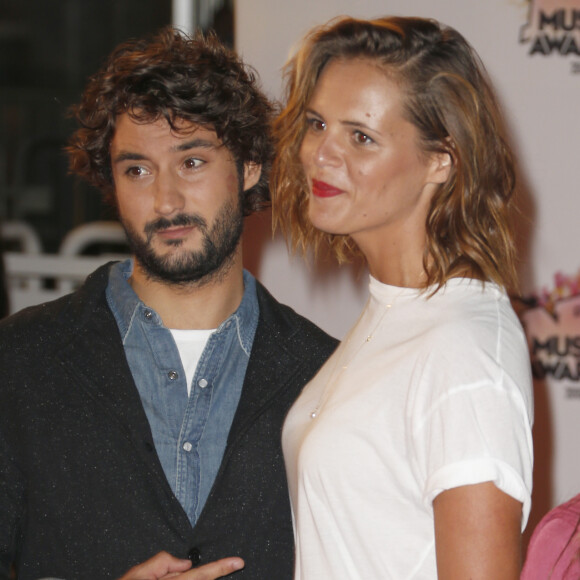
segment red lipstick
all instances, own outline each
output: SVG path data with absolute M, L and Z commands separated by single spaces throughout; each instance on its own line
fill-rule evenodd
M 312 194 L 317 197 L 326 198 L 333 197 L 339 195 L 343 193 L 343 191 L 322 181 L 314 179 L 312 181 Z

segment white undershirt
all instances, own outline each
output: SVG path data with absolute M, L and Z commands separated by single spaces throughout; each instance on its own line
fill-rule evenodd
M 188 396 L 189 396 L 197 365 L 209 338 L 216 329 L 202 330 L 194 329 L 192 330 L 170 329 L 178 349 L 186 377 Z

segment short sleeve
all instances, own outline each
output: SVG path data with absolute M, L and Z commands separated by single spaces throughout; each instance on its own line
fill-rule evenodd
M 444 330 L 432 350 L 421 364 L 409 413 L 412 463 L 423 489 L 423 499 L 428 506 L 439 493 L 452 488 L 491 481 L 500 489 L 523 504 L 522 530 L 526 525 L 531 505 L 533 454 L 531 423 L 533 411 L 529 357 L 521 328 L 511 319 L 503 320 L 500 312 L 495 320 L 469 321 Z

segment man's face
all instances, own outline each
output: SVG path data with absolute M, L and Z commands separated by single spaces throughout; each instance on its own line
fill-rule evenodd
M 110 152 L 115 195 L 120 219 L 127 233 L 130 246 L 135 258 L 150 279 L 176 284 L 206 280 L 226 270 L 238 248 L 243 226 L 241 195 L 258 181 L 261 168 L 254 166 L 245 166 L 244 175 L 240 176 L 234 159 L 228 149 L 224 147 L 213 130 L 182 122 L 179 133 L 174 133 L 164 119 L 151 123 L 138 123 L 126 114 L 117 117 L 117 128 L 111 143 Z

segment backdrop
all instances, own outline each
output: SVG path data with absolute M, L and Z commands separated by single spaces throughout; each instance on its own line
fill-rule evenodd
M 270 97 L 281 98 L 281 70 L 296 41 L 310 28 L 342 13 L 366 18 L 390 14 L 431 17 L 456 27 L 472 43 L 488 68 L 505 111 L 520 164 L 520 186 L 519 249 L 522 298 L 516 303 L 528 332 L 536 379 L 536 419 L 534 431 L 536 454 L 534 502 L 528 531 L 551 506 L 580 492 L 580 463 L 577 459 L 576 447 L 580 432 L 580 297 L 580 290 L 577 216 L 580 212 L 577 175 L 580 162 L 580 0 L 389 0 L 317 0 L 239 0 L 236 5 L 236 45 L 245 60 L 256 68 Z M 363 268 L 354 266 L 336 268 L 331 259 L 314 266 L 299 258 L 289 258 L 283 241 L 278 237 L 270 240 L 268 215 L 250 219 L 246 236 L 248 266 L 279 299 L 289 304 L 339 338 L 343 336 L 362 307 L 367 294 L 367 275 Z

